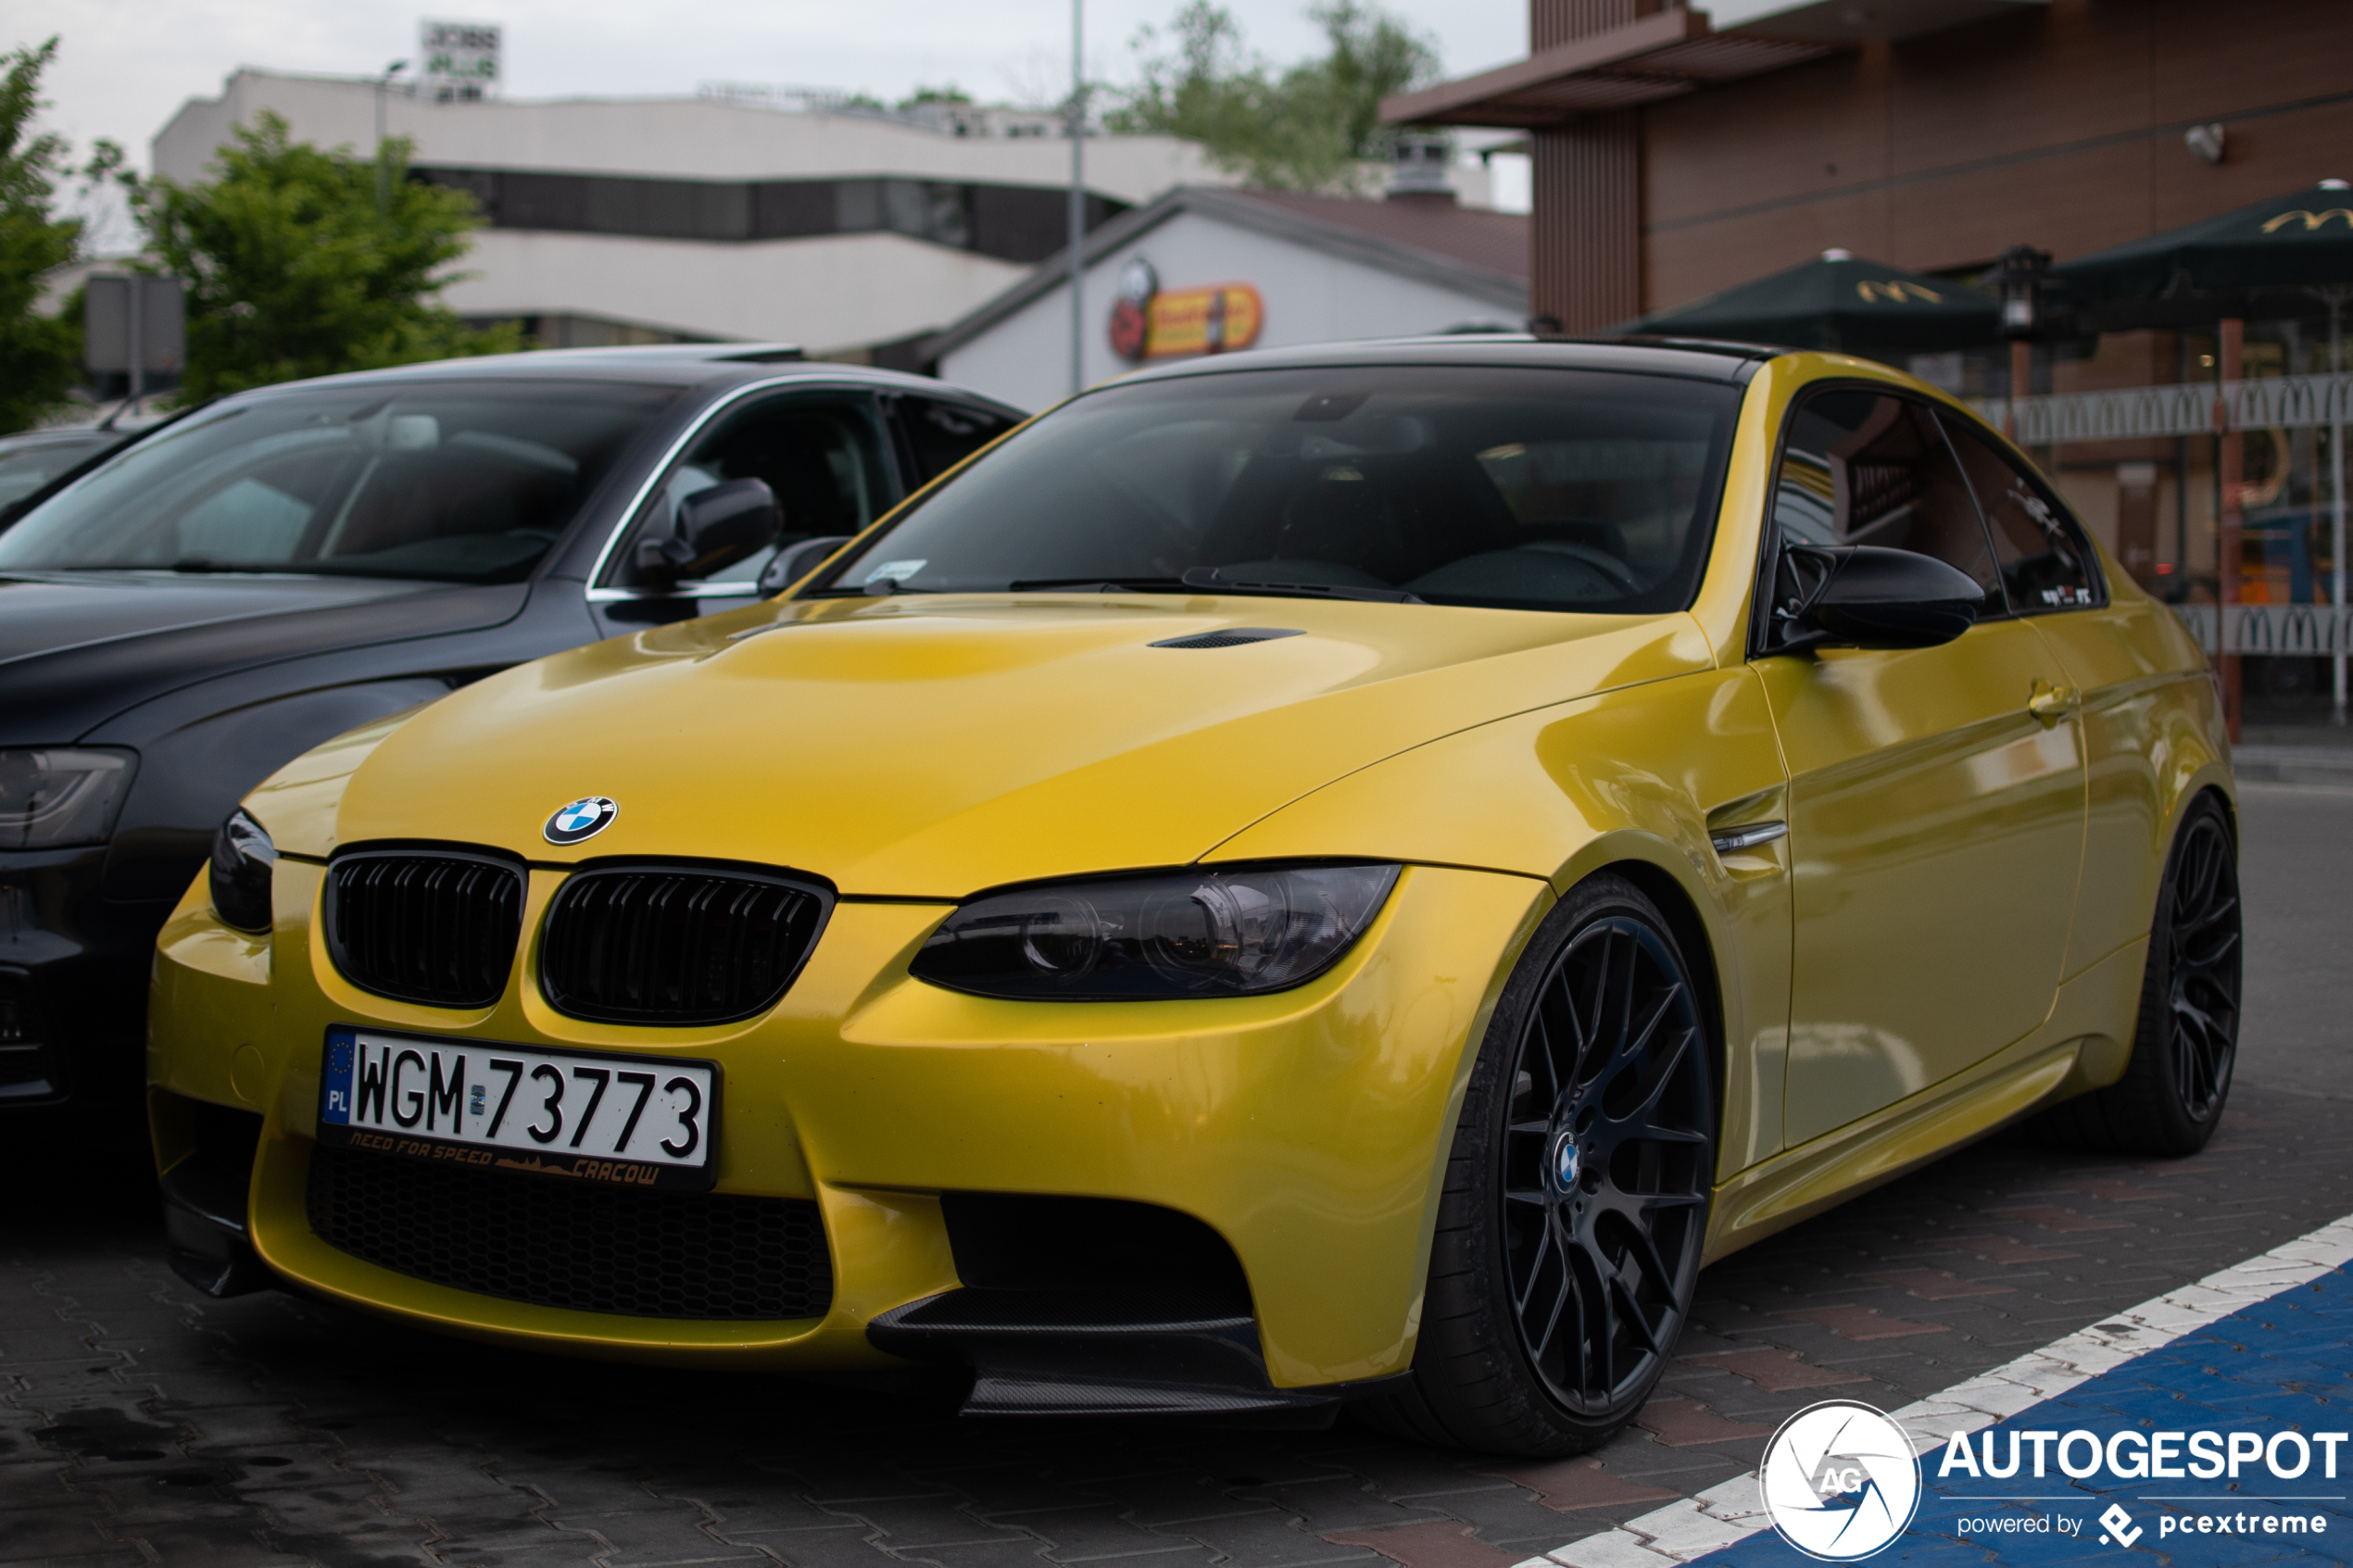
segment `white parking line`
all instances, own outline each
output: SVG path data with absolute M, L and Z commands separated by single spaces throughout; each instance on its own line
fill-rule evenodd
M 1921 1453 L 1943 1447 L 1955 1432 L 1972 1433 L 2057 1396 L 2212 1323 L 2353 1261 L 2353 1216 L 2347 1216 L 2254 1258 L 2158 1298 L 1891 1413 L 1912 1434 Z M 1761 1506 L 1756 1475 L 1741 1476 L 1516 1566 L 1520 1568 L 1661 1568 L 1666 1562 L 1687 1562 L 1736 1544 L 1769 1527 Z

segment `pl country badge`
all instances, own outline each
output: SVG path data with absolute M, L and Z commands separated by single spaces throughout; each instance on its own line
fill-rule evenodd
M 1908 1525 L 1919 1505 L 1922 1485 L 1914 1446 L 1903 1429 L 1884 1412 L 1858 1401 L 1832 1400 L 1811 1405 L 1785 1421 L 1768 1445 L 1759 1479 L 1765 1509 L 1778 1533 L 1795 1549 L 1823 1562 L 1852 1562 L 1870 1556 L 1894 1541 Z

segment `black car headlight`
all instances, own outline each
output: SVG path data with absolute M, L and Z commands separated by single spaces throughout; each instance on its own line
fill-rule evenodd
M 135 768 L 135 756 L 125 751 L 79 747 L 0 748 L 0 849 L 36 850 L 101 844 L 108 839 Z
M 265 828 L 241 809 L 226 819 L 214 835 L 209 866 L 209 886 L 214 909 L 224 924 L 253 934 L 267 934 L 273 926 L 272 877 L 277 852 Z
M 960 908 L 926 941 L 911 968 L 915 976 L 951 989 L 1010 999 L 1124 1000 L 1255 995 L 1297 986 L 1330 967 L 1371 923 L 1398 876 L 1397 865 L 1382 864 L 1224 868 L 1042 885 L 984 897 Z

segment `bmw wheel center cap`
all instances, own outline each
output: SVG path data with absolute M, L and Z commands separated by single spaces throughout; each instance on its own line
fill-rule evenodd
M 579 843 L 598 834 L 614 820 L 618 812 L 617 803 L 610 797 L 591 797 L 575 800 L 561 807 L 549 817 L 543 831 L 546 841 L 558 846 L 568 846 Z
M 1579 1151 L 1573 1137 L 1563 1137 L 1555 1148 L 1555 1177 L 1560 1190 L 1565 1194 L 1576 1189 L 1579 1172 Z

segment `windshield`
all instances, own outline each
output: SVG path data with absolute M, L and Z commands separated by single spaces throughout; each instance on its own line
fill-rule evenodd
M 1380 367 L 1223 373 L 1115 386 L 1084 396 L 1018 433 L 916 507 L 829 576 L 813 593 L 1083 588 L 1101 583 L 1171 590 L 1261 587 L 1541 610 L 1629 613 L 1683 608 L 1696 590 L 1740 391 L 1728 385 L 1637 374 L 1529 368 Z
M 41 504 L 0 536 L 0 570 L 79 569 L 325 573 L 484 583 L 519 580 L 548 548 L 634 436 L 677 395 L 674 389 L 590 383 L 480 383 L 321 388 L 241 400 L 197 414 L 132 446 Z

